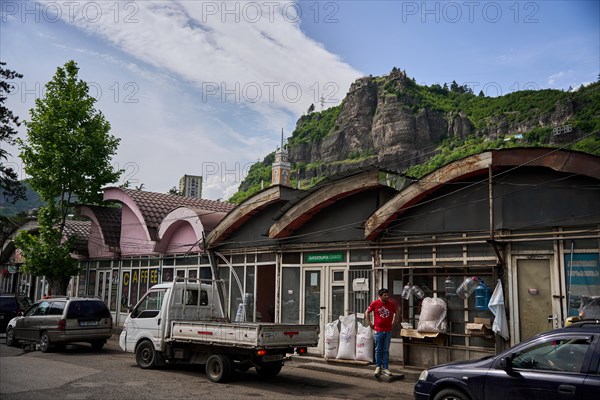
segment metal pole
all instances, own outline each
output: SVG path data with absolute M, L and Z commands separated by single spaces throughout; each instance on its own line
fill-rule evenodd
M 569 315 L 569 313 L 571 301 L 571 289 L 572 279 L 573 259 L 574 245 L 574 241 L 571 241 L 570 266 L 569 264 L 569 285 L 568 289 L 567 310 L 567 318 Z

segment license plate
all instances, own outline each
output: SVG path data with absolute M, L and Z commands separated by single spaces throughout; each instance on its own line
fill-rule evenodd
M 262 361 L 265 362 L 281 361 L 284 357 L 283 354 L 277 354 L 273 355 L 267 355 L 262 357 Z
M 98 321 L 80 321 L 79 324 L 81 326 L 98 326 Z

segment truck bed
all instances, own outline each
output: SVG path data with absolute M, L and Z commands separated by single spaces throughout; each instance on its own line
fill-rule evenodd
M 247 322 L 235 323 L 230 323 L 199 321 L 171 321 L 170 337 L 166 340 L 175 341 L 181 341 L 249 348 L 275 348 L 316 346 L 318 342 L 319 325 L 278 324 L 268 323 L 251 323 Z

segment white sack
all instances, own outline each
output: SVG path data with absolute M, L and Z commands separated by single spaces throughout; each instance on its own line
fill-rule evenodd
M 325 324 L 325 358 L 336 358 L 338 352 L 339 344 L 339 337 L 340 335 L 338 325 L 338 321 L 333 321 Z
M 372 362 L 374 361 L 373 357 L 374 343 L 373 330 L 369 326 L 365 326 L 359 323 L 357 327 L 356 344 L 356 360 Z
M 446 302 L 441 298 L 436 298 L 426 297 L 422 302 L 420 315 L 417 330 L 419 332 L 446 332 L 446 317 L 447 309 Z
M 344 359 L 353 360 L 355 359 L 356 343 L 356 337 L 355 316 L 356 315 L 352 314 L 348 316 L 340 316 L 339 319 L 341 323 L 340 329 L 340 333 L 338 353 L 336 357 L 338 359 Z
M 496 334 L 500 334 L 505 340 L 509 340 L 509 332 L 506 317 L 502 285 L 500 279 L 498 279 L 498 282 L 492 295 L 489 302 L 488 307 L 495 317 L 492 325 L 492 329 Z

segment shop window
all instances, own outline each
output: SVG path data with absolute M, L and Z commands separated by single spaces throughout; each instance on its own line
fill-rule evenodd
M 300 279 L 300 269 L 296 267 L 291 268 L 283 268 L 282 275 L 281 323 L 299 323 Z
M 466 346 L 487 349 L 493 349 L 495 345 L 493 335 L 484 333 L 482 334 L 466 333 L 466 323 L 473 322 L 475 318 L 484 318 L 493 320 L 493 314 L 487 309 L 477 309 L 476 304 L 476 297 L 474 293 L 465 300 L 456 295 L 456 290 L 467 277 L 475 276 L 484 281 L 492 293 L 494 289 L 493 280 L 493 269 L 489 267 L 468 268 L 453 267 L 445 268 L 439 267 L 433 268 L 388 269 L 388 282 L 391 298 L 399 304 L 401 322 L 416 329 L 418 325 L 422 301 L 413 291 L 407 300 L 401 297 L 403 286 L 417 286 L 423 291 L 424 297 L 438 297 L 446 300 L 447 312 L 446 318 L 447 326 L 443 339 L 447 345 L 462 347 Z M 400 337 L 401 326 L 397 326 L 393 333 L 393 337 Z
M 197 254 L 193 256 L 181 257 L 176 259 L 176 264 L 177 266 L 190 265 L 197 265 L 199 264 L 199 260 Z
M 300 257 L 300 253 L 284 253 L 282 257 L 283 259 L 283 264 L 298 264 L 301 262 Z
M 276 258 L 274 253 L 261 253 L 257 255 L 257 262 L 261 263 L 264 262 L 274 262 Z
M 116 311 L 117 301 L 118 283 L 118 269 L 117 271 L 116 269 L 112 271 L 111 284 L 110 310 L 112 311 Z
M 569 292 L 569 305 L 568 316 L 578 316 L 582 304 L 582 297 L 585 305 L 586 298 L 600 293 L 600 282 L 598 282 L 598 276 L 600 276 L 600 257 L 597 251 L 593 253 L 565 253 L 564 258 L 564 274 Z
M 174 257 L 167 257 L 163 259 L 163 265 L 166 266 L 173 266 L 175 264 L 175 260 Z
M 212 275 L 211 268 L 209 267 L 200 267 L 200 273 L 199 278 L 203 280 L 210 280 L 212 279 Z
M 350 261 L 353 262 L 369 262 L 372 260 L 371 251 L 367 250 L 351 250 L 350 253 Z
M 172 282 L 173 280 L 173 268 L 163 268 L 162 273 L 162 282 Z

